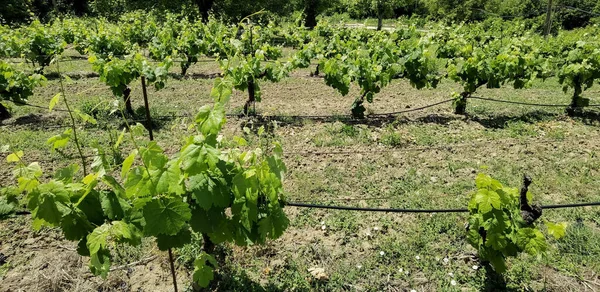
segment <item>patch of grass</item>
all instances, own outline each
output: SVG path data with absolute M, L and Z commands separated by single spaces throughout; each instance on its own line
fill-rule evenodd
M 142 238 L 142 244 L 137 246 L 132 246 L 128 244 L 123 244 L 117 243 L 111 251 L 112 257 L 112 265 L 116 266 L 128 264 L 132 262 L 138 261 L 144 258 L 149 256 L 148 252 L 153 250 L 156 245 L 156 241 L 152 238 Z
M 395 127 L 391 125 L 388 125 L 383 132 L 381 136 L 381 143 L 387 146 L 394 147 L 398 147 L 409 143 L 407 141 L 400 132 L 396 131 Z
M 7 262 L 2 265 L 0 265 L 0 279 L 2 279 L 6 273 L 10 270 L 10 262 Z

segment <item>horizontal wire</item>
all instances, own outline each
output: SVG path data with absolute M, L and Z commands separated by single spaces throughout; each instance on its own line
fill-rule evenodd
M 489 98 L 473 96 L 467 98 L 470 99 L 474 99 L 488 101 L 504 103 L 520 105 L 534 106 L 547 107 L 569 107 L 572 105 L 568 104 L 550 104 L 532 103 L 513 101 L 504 100 Z M 590 104 L 592 105 L 582 106 L 575 106 L 575 108 L 597 107 L 600 107 L 600 104 Z
M 283 204 L 287 206 L 305 208 L 338 210 L 354 211 L 373 212 L 398 213 L 466 213 L 470 211 L 466 208 L 454 209 L 416 209 L 394 208 L 380 208 L 358 207 L 349 206 L 331 205 L 317 204 L 298 202 L 287 202 Z M 542 209 L 560 209 L 582 207 L 600 206 L 600 202 L 591 202 L 589 203 L 584 203 L 562 204 L 541 206 Z

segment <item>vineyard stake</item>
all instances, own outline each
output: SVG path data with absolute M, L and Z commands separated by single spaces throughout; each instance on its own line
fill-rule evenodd
M 141 79 L 142 89 L 145 107 L 146 121 L 150 139 L 152 141 L 154 140 L 152 127 L 152 123 L 149 106 L 146 87 L 145 76 L 142 76 Z
M 172 250 L 170 247 L 168 250 L 171 273 L 173 280 L 174 291 L 177 292 L 178 292 L 176 277 L 174 265 L 173 260 Z
M 145 107 L 146 118 L 147 128 L 149 132 L 150 141 L 154 140 L 152 128 L 152 123 L 149 106 L 146 87 L 145 76 L 142 76 L 141 79 L 143 95 Z M 171 248 L 168 249 L 170 268 L 173 281 L 174 292 L 178 292 L 177 282 L 176 278 L 176 274 L 174 264 L 172 250 Z

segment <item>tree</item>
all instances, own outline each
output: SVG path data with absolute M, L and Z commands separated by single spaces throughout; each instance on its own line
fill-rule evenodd
M 198 7 L 200 13 L 202 18 L 202 23 L 207 23 L 209 19 L 209 12 L 213 6 L 214 0 L 194 0 L 194 1 Z
M 383 16 L 385 8 L 384 0 L 375 0 L 374 4 L 376 13 L 377 13 L 378 22 L 377 29 L 378 31 L 382 29 Z
M 319 4 L 319 0 L 304 0 L 305 27 L 312 29 L 313 28 L 317 25 L 316 17 Z

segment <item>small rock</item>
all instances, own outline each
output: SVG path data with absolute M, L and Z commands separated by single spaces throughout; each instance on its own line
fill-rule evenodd
M 283 260 L 279 259 L 275 260 L 272 260 L 270 264 L 273 269 L 285 266 L 285 262 Z
M 328 276 L 325 272 L 324 268 L 316 267 L 312 267 L 314 268 L 309 268 L 308 270 L 315 279 L 320 281 L 324 281 L 328 280 Z

